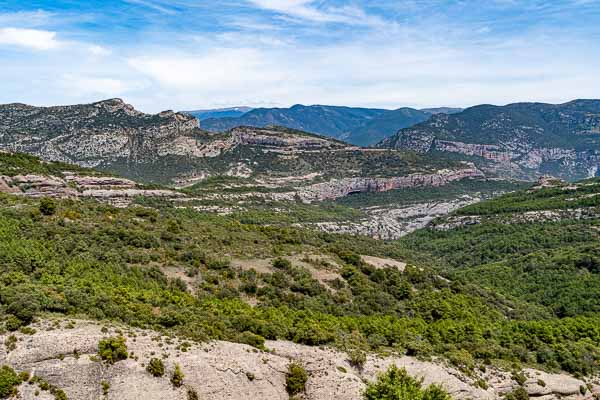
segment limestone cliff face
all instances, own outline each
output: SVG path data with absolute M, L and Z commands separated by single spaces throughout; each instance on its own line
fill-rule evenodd
M 48 161 L 60 161 L 104 170 L 138 181 L 184 186 L 212 176 L 230 176 L 267 181 L 275 179 L 282 180 L 280 186 L 296 189 L 302 199 L 310 201 L 338 198 L 355 192 L 384 191 L 405 187 L 442 185 L 450 181 L 482 174 L 467 171 L 459 163 L 427 157 L 420 157 L 393 150 L 363 149 L 329 138 L 282 127 L 238 127 L 220 135 L 199 130 L 197 120 L 186 114 L 167 111 L 155 115 L 143 114 L 118 98 L 91 104 L 41 108 L 18 104 L 0 105 L 0 150 L 29 153 Z M 291 184 L 289 178 L 316 175 L 322 179 Z
M 487 170 L 529 178 L 548 173 L 571 181 L 597 175 L 600 162 L 600 100 L 577 100 L 572 102 L 557 105 L 534 103 L 520 103 L 499 107 L 486 105 L 473 107 L 457 114 L 450 115 L 440 114 L 423 123 L 399 131 L 396 135 L 381 142 L 380 147 L 412 150 L 420 153 L 437 152 L 456 154 L 485 161 Z
M 0 149 L 30 153 L 38 156 L 46 160 L 68 162 L 90 167 L 103 165 L 120 158 L 135 161 L 142 159 L 149 161 L 161 155 L 187 155 L 195 151 L 200 144 L 191 138 L 198 128 L 198 121 L 189 115 L 168 111 L 155 115 L 141 113 L 118 98 L 86 105 L 64 106 L 41 108 L 18 104 L 11 104 L 0 106 Z M 186 146 L 177 145 L 184 141 Z
M 297 150 L 314 150 L 338 148 L 350 148 L 346 144 L 314 135 L 304 135 L 293 134 L 294 131 L 278 130 L 266 128 L 260 129 L 249 127 L 239 127 L 231 130 L 232 139 L 234 143 L 242 145 L 253 145 L 280 148 L 293 148 Z
M 153 190 L 139 188 L 135 182 L 124 178 L 101 176 L 83 176 L 65 172 L 63 177 L 37 175 L 33 174 L 10 176 L 0 176 L 0 192 L 29 197 L 80 198 L 92 198 L 109 203 L 115 206 L 122 207 L 129 205 L 137 196 L 171 199 L 176 199 L 184 197 L 181 193 L 170 190 L 153 189 Z
M 445 185 L 451 182 L 467 178 L 481 178 L 485 175 L 473 165 L 465 165 L 465 168 L 451 170 L 447 169 L 428 174 L 411 174 L 406 176 L 387 178 L 377 178 L 363 177 L 336 179 L 327 182 L 315 184 L 298 190 L 298 194 L 303 200 L 316 201 L 329 200 L 347 196 L 353 193 L 372 192 L 383 192 L 403 188 L 426 187 L 437 187 Z

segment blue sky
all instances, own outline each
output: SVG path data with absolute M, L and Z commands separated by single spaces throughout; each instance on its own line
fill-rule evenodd
M 0 0 L 0 76 L 2 80 L 0 103 L 21 102 L 38 105 L 73 104 L 120 96 L 143 111 L 156 112 L 165 109 L 183 110 L 241 105 L 260 106 L 287 106 L 297 103 L 397 108 L 403 106 L 465 106 L 483 103 L 504 104 L 517 101 L 561 102 L 576 98 L 600 98 L 600 0 L 489 0 L 485 1 L 463 0 L 226 0 L 220 1 L 168 0 Z

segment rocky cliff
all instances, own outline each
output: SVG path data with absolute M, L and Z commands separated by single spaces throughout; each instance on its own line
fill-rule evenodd
M 537 175 L 548 173 L 560 177 L 573 180 L 597 175 L 600 162 L 600 100 L 578 100 L 558 105 L 535 103 L 518 103 L 501 107 L 485 105 L 470 108 L 460 113 L 451 115 L 443 114 L 434 115 L 430 120 L 412 127 L 400 130 L 396 135 L 381 142 L 378 146 L 412 150 L 422 153 L 434 152 L 451 153 L 477 160 L 489 170 L 520 177 L 533 178 Z
M 9 151 L 25 152 L 39 156 L 46 160 L 67 162 L 92 167 L 109 166 L 114 160 L 123 159 L 133 163 L 153 161 L 162 156 L 171 155 L 189 156 L 198 150 L 199 142 L 192 136 L 197 132 L 198 120 L 185 114 L 167 111 L 154 115 L 141 113 L 118 98 L 85 105 L 63 106 L 42 108 L 19 104 L 0 105 L 0 148 Z
M 133 181 L 121 178 L 100 176 L 83 176 L 66 172 L 63 177 L 31 174 L 26 175 L 6 176 L 0 175 L 0 192 L 29 197 L 80 198 L 94 198 L 120 207 L 129 205 L 136 197 L 142 196 L 152 198 L 174 199 L 183 198 L 183 194 L 171 190 L 159 189 L 147 189 L 140 187 Z
M 275 182 L 281 186 L 304 186 L 333 179 L 354 179 L 354 181 L 335 182 L 334 187 L 349 186 L 346 194 L 358 190 L 379 190 L 383 186 L 392 187 L 406 185 L 389 179 L 416 174 L 430 174 L 441 169 L 464 168 L 457 163 L 426 157 L 416 158 L 398 151 L 362 149 L 330 138 L 283 127 L 237 127 L 219 135 L 200 130 L 197 119 L 185 114 L 166 111 L 155 115 L 143 114 L 118 98 L 90 104 L 41 108 L 18 104 L 0 105 L 0 150 L 33 154 L 47 161 L 60 161 L 94 168 L 127 177 L 136 181 L 187 186 L 210 177 L 226 176 Z M 308 181 L 296 178 L 317 175 L 321 178 L 316 181 Z M 356 180 L 371 179 L 368 183 L 362 184 Z

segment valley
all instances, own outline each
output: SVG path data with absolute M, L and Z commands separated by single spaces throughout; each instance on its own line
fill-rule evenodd
M 48 396 L 130 398 L 142 395 L 188 399 L 192 392 L 207 399 L 244 398 L 248 395 L 287 399 L 290 394 L 289 368 L 299 362 L 308 377 L 301 390 L 304 399 L 357 398 L 393 363 L 431 384 L 439 384 L 454 399 L 506 399 L 519 393 L 542 399 L 592 399 L 600 390 L 597 379 L 600 356 L 598 256 L 600 183 L 595 177 L 570 183 L 554 177 L 516 180 L 476 158 L 447 157 L 441 152 L 356 147 L 339 140 L 282 127 L 237 127 L 220 134 L 198 129 L 197 121 L 176 113 L 144 114 L 116 99 L 87 105 L 44 109 L 3 105 L 0 162 L 0 259 L 3 270 L 0 288 L 4 324 L 2 362 L 19 372 L 32 370 L 49 383 Z M 109 338 L 126 343 L 128 357 L 114 364 L 98 359 L 100 341 Z M 171 375 L 177 364 L 184 375 L 182 387 L 148 374 L 149 362 L 159 354 Z M 15 382 L 14 388 L 26 399 L 33 399 L 38 383 Z

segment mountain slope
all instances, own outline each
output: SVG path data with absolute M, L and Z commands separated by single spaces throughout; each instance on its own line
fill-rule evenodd
M 428 228 L 410 235 L 405 239 L 406 244 L 417 251 L 431 255 L 456 277 L 489 287 L 503 294 L 545 307 L 549 312 L 557 317 L 570 317 L 578 315 L 600 315 L 600 180 L 596 178 L 572 184 L 558 181 L 541 180 L 541 184 L 528 190 L 504 195 L 495 199 L 466 207 L 436 221 Z
M 439 185 L 454 179 L 482 174 L 467 164 L 393 150 L 361 149 L 333 139 L 287 128 L 276 127 L 266 128 L 239 127 L 219 135 L 200 130 L 196 119 L 186 114 L 166 112 L 155 115 L 144 114 L 117 99 L 86 105 L 40 108 L 16 104 L 0 106 L 0 149 L 30 153 L 48 161 L 68 162 L 119 174 L 140 181 L 187 186 L 211 177 L 226 176 L 249 180 L 271 192 L 276 191 L 296 192 L 305 200 L 319 200 L 347 195 L 354 192 L 387 190 L 408 185 Z
M 491 169 L 499 169 L 512 174 L 526 177 L 546 173 L 569 179 L 577 179 L 596 175 L 600 162 L 600 100 L 576 100 L 565 104 L 519 103 L 502 106 L 483 105 L 470 108 L 458 114 L 437 114 L 427 121 L 412 127 L 400 130 L 397 134 L 380 142 L 379 147 L 403 149 L 421 152 L 438 152 L 453 153 L 469 158 L 474 157 L 492 164 Z
M 254 108 L 249 107 L 229 107 L 231 108 L 212 109 L 189 111 L 184 111 L 182 112 L 193 116 L 200 121 L 213 118 L 230 118 L 240 117 Z
M 410 108 L 400 108 L 399 110 L 387 111 L 373 118 L 364 124 L 352 130 L 344 140 L 350 143 L 362 146 L 367 146 L 375 144 L 384 139 L 394 134 L 400 129 L 408 127 L 427 120 L 431 117 L 431 113 Z
M 263 340 L 286 340 L 309 346 L 334 346 L 360 362 L 360 354 L 374 351 L 421 357 L 442 356 L 472 379 L 497 382 L 497 365 L 528 366 L 591 376 L 597 369 L 600 356 L 600 333 L 596 308 L 598 304 L 596 270 L 597 216 L 585 220 L 567 213 L 561 222 L 553 225 L 518 224 L 492 223 L 485 229 L 505 229 L 496 235 L 482 235 L 471 224 L 449 229 L 442 224 L 398 242 L 382 242 L 363 237 L 321 233 L 293 226 L 260 225 L 234 214 L 226 216 L 207 214 L 190 207 L 146 203 L 144 199 L 127 208 L 118 209 L 92 200 L 55 200 L 51 209 L 43 205 L 46 200 L 0 194 L 0 240 L 3 277 L 0 286 L 0 303 L 7 312 L 0 317 L 11 330 L 48 315 L 84 316 L 107 324 L 115 320 L 134 343 L 129 326 L 157 330 L 179 337 L 177 346 L 166 340 L 164 351 L 177 351 L 184 341 L 231 340 L 262 348 L 266 345 L 284 351 L 284 346 Z M 500 284 L 488 284 L 492 274 L 484 274 L 480 285 L 475 274 L 453 275 L 481 264 L 469 261 L 481 258 L 532 273 L 548 270 L 570 278 L 567 285 L 550 273 L 537 286 L 538 290 L 546 286 L 549 296 L 528 297 Z M 526 202 L 528 209 L 539 209 L 540 199 L 562 209 L 574 196 L 577 209 L 597 198 L 598 183 L 585 181 L 575 188 L 553 188 L 510 195 L 509 206 Z M 590 250 L 572 257 L 565 246 L 563 256 L 554 255 L 539 269 L 535 257 L 522 264 L 523 251 L 557 250 L 561 244 L 575 250 L 586 245 Z M 502 219 L 506 216 L 493 200 L 458 212 L 456 216 L 488 215 Z M 507 243 L 518 244 L 523 232 L 528 235 L 537 227 L 537 233 L 521 247 L 506 253 Z M 21 351 L 32 342 L 18 341 L 12 351 Z M 298 345 L 298 359 L 314 350 Z M 416 257 L 417 267 L 398 260 Z M 445 260 L 452 269 L 430 268 L 441 264 Z M 79 349 L 97 349 L 96 341 Z M 517 387 L 508 374 L 506 387 Z M 509 265 L 510 257 L 519 260 L 516 266 Z M 582 286 L 588 291 L 575 296 Z M 517 289 L 531 282 L 518 282 Z M 495 391 L 489 399 L 501 397 Z M 5 158 L 7 168 L 13 159 Z M 97 327 L 91 337 L 98 338 Z M 144 360 L 148 352 L 138 354 Z M 581 231 L 574 237 L 567 233 Z
M 222 132 L 238 126 L 244 126 L 265 127 L 271 125 L 276 125 L 324 135 L 339 139 L 345 139 L 348 133 L 352 130 L 386 111 L 381 109 L 372 109 L 316 105 L 311 106 L 297 105 L 290 108 L 263 108 L 255 109 L 238 118 L 209 119 L 202 122 L 202 128 L 215 132 Z

